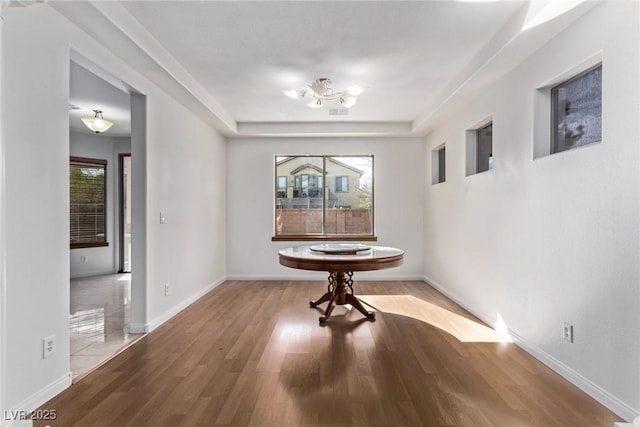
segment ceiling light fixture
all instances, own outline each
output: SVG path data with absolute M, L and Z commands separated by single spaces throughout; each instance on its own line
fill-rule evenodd
M 338 101 L 342 107 L 349 108 L 356 104 L 357 98 L 365 89 L 359 86 L 353 86 L 344 91 L 338 92 L 334 92 L 332 86 L 332 80 L 328 78 L 318 78 L 310 85 L 302 89 L 296 89 L 284 90 L 283 93 L 287 96 L 294 99 L 309 99 L 310 101 L 306 105 L 312 108 L 321 108 L 326 101 Z
M 86 117 L 80 118 L 83 122 L 89 129 L 98 134 L 105 132 L 112 127 L 114 123 L 110 121 L 103 118 L 101 110 L 93 110 L 96 116 L 92 117 Z

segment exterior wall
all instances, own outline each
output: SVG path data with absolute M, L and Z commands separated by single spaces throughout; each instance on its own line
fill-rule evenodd
M 447 182 L 430 186 L 430 170 L 426 176 L 424 255 L 425 278 L 490 323 L 502 319 L 521 345 L 628 420 L 640 412 L 640 315 L 639 236 L 640 130 L 638 125 L 640 91 L 639 4 L 635 2 L 604 2 L 597 5 L 524 62 L 463 105 L 446 111 L 425 140 L 424 164 L 430 164 L 431 150 L 446 141 Z M 603 141 L 580 148 L 534 159 L 534 127 L 536 89 L 597 54 L 601 54 L 603 66 Z M 465 130 L 487 116 L 492 116 L 494 170 L 465 177 Z M 562 322 L 573 323 L 575 341 L 571 345 L 562 340 Z

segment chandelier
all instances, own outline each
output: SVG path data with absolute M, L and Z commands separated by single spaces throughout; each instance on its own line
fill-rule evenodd
M 283 93 L 287 96 L 294 99 L 304 99 L 309 101 L 306 105 L 312 108 L 319 108 L 323 106 L 326 101 L 338 101 L 342 107 L 349 108 L 356 104 L 357 98 L 364 90 L 361 86 L 353 86 L 344 91 L 334 92 L 332 85 L 332 80 L 328 78 L 319 78 L 306 87 L 301 89 L 296 89 L 284 90 Z
M 110 121 L 103 118 L 101 110 L 93 110 L 96 116 L 92 117 L 86 117 L 80 118 L 83 122 L 89 129 L 98 134 L 106 131 L 112 127 L 114 123 Z

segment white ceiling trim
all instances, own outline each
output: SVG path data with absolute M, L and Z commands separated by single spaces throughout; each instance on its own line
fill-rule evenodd
M 238 136 L 288 137 L 312 136 L 353 137 L 412 136 L 411 124 L 407 122 L 348 122 L 238 122 Z

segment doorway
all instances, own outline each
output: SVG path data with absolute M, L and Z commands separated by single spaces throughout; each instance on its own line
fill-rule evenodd
M 135 151 L 132 134 L 132 90 L 112 77 L 104 78 L 105 72 L 76 55 L 72 55 L 70 68 L 69 113 L 69 155 L 76 158 L 100 160 L 100 174 L 80 168 L 80 177 L 94 180 L 98 174 L 101 178 L 100 205 L 98 211 L 101 215 L 100 230 L 91 234 L 102 238 L 100 244 L 80 246 L 72 244 L 70 255 L 70 303 L 69 308 L 70 368 L 74 382 L 143 336 L 139 328 L 132 332 L 133 305 L 137 298 L 132 296 L 135 285 L 131 273 L 139 269 L 132 264 L 132 223 L 136 221 L 137 209 L 132 207 L 132 189 L 138 178 L 132 178 L 132 155 Z M 99 134 L 89 131 L 81 119 L 94 110 L 103 111 L 105 119 L 113 120 L 113 127 Z M 136 145 L 145 144 L 137 136 Z M 138 304 L 144 306 L 144 293 Z M 83 225 L 87 222 L 78 220 L 79 224 Z M 145 167 L 137 167 L 141 172 Z M 137 195 L 145 193 L 138 191 Z

